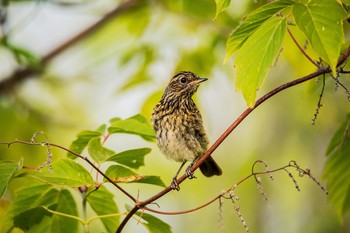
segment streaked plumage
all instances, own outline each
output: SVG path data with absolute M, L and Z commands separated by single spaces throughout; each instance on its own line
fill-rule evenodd
M 202 117 L 197 107 L 191 97 L 197 90 L 201 82 L 208 80 L 204 78 L 200 78 L 191 72 L 180 72 L 171 79 L 159 103 L 154 107 L 151 119 L 156 135 L 158 141 L 158 145 L 160 149 L 167 158 L 180 162 L 192 161 L 201 156 L 206 152 L 209 142 L 206 132 L 203 126 L 203 122 Z M 200 169 L 205 176 L 209 177 L 215 175 L 220 175 L 223 173 L 211 156 L 200 166 Z

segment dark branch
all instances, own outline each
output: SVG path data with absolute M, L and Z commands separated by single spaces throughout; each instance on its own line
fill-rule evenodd
M 310 80 L 319 76 L 327 73 L 331 73 L 330 67 L 321 67 L 316 71 L 310 74 L 298 79 L 285 83 L 269 92 L 257 100 L 254 106 L 246 109 L 226 130 L 214 143 L 202 157 L 191 167 L 190 172 L 194 172 L 218 147 L 232 132 L 246 117 L 260 105 L 270 98 L 282 91 L 286 89 L 297 85 Z M 141 202 L 137 202 L 137 203 L 134 207 L 123 220 L 116 232 L 121 232 L 126 224 L 135 213 L 140 209 L 142 209 L 147 205 L 153 202 L 166 194 L 173 190 L 170 186 L 146 200 Z M 350 45 L 345 53 L 341 57 L 338 61 L 337 66 L 339 66 L 346 61 L 350 54 Z M 187 178 L 187 174 L 181 175 L 181 177 L 177 179 L 177 183 L 180 184 Z M 241 180 L 242 183 L 245 180 Z

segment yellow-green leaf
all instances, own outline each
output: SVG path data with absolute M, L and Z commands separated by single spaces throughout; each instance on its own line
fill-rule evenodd
M 90 140 L 88 144 L 88 150 L 89 154 L 93 160 L 99 164 L 100 164 L 103 162 L 115 153 L 115 152 L 104 147 L 103 146 L 101 142 L 101 138 L 99 137 L 95 137 Z
M 275 60 L 280 50 L 286 29 L 286 18 L 274 17 L 268 20 L 256 30 L 256 32 L 250 36 L 238 52 L 235 65 L 237 71 L 236 80 L 236 88 L 242 91 L 243 94 L 248 106 L 253 106 L 255 102 L 256 92 L 262 85 L 270 68 Z
M 95 185 L 90 173 L 81 165 L 73 160 L 64 158 L 66 159 L 60 159 L 52 163 L 52 173 L 44 171 L 34 171 L 30 173 L 33 177 L 44 181 L 54 185 L 66 186 L 73 187 L 86 186 L 90 186 Z
M 145 156 L 151 152 L 151 149 L 149 148 L 137 148 L 139 149 L 134 149 L 121 152 L 112 156 L 107 159 L 107 161 L 113 161 L 131 168 L 135 168 L 136 169 L 144 165 L 144 160 Z
M 225 62 L 229 58 L 236 52 L 240 49 L 249 37 L 251 35 L 266 21 L 290 5 L 294 4 L 294 1 L 290 0 L 279 0 L 265 5 L 255 10 L 248 15 L 241 25 L 236 28 L 230 35 L 227 41 L 226 47 L 227 47 L 226 51 L 226 55 Z
M 13 177 L 16 173 L 18 171 L 22 168 L 23 164 L 23 160 L 21 160 L 17 163 L 10 161 L 0 161 L 0 175 L 1 173 L 0 180 L 0 198 L 2 197 L 5 192 L 8 185 L 8 184 Z
M 346 18 L 347 14 L 337 0 L 311 0 L 304 4 L 299 3 L 294 5 L 293 10 L 293 14 L 297 25 L 304 34 L 317 54 L 325 61 L 329 64 L 334 75 L 336 72 L 336 67 L 341 47 L 344 42 L 344 36 L 342 20 Z
M 231 0 L 215 0 L 216 4 L 216 10 L 215 19 L 217 18 L 220 13 L 221 13 L 228 8 L 231 2 Z

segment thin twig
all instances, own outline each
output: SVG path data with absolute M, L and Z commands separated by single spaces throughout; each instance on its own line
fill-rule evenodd
M 23 144 L 37 146 L 47 146 L 56 147 L 68 152 L 84 160 L 91 166 L 106 179 L 113 185 L 118 189 L 132 200 L 135 202 L 137 201 L 136 198 L 135 198 L 125 190 L 117 184 L 103 172 L 91 161 L 86 157 L 82 156 L 79 154 L 69 149 L 57 144 L 46 142 L 36 142 L 36 143 L 24 141 L 16 139 L 15 141 L 9 142 L 0 142 L 0 144 L 5 144 L 9 147 L 13 144 Z
M 319 66 L 305 51 L 299 44 L 293 35 L 288 27 L 287 26 L 287 31 L 293 41 L 305 57 L 314 65 L 319 68 Z

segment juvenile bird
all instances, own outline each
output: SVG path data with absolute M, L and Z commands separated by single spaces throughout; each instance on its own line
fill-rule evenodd
M 186 71 L 176 74 L 170 81 L 159 103 L 154 107 L 151 119 L 158 143 L 159 148 L 166 157 L 182 163 L 173 180 L 171 186 L 174 189 L 180 190 L 175 180 L 181 169 L 187 161 L 193 162 L 187 170 L 189 178 L 195 177 L 188 172 L 190 167 L 207 151 L 209 141 L 204 128 L 202 117 L 197 107 L 191 97 L 197 90 L 201 82 L 206 81 L 206 78 L 201 78 L 191 72 Z M 210 177 L 214 175 L 222 175 L 222 170 L 210 155 L 199 168 L 205 176 Z

